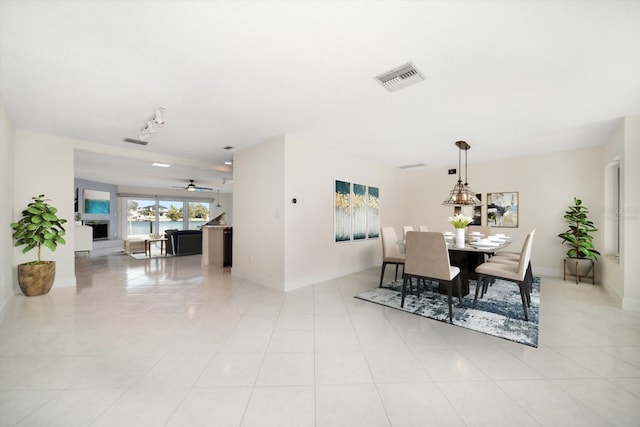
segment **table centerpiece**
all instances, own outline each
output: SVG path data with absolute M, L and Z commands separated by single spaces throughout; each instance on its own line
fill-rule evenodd
M 461 214 L 457 214 L 452 217 L 448 218 L 449 223 L 453 225 L 456 230 L 455 241 L 456 247 L 460 248 L 464 248 L 465 244 L 465 228 L 474 220 L 470 216 L 466 216 Z

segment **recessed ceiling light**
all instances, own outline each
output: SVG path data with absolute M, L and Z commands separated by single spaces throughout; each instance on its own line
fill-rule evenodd
M 224 164 L 227 165 L 231 165 L 234 164 L 230 161 L 225 161 Z
M 153 166 L 166 168 L 171 166 L 170 164 L 160 163 L 157 162 L 152 164 Z

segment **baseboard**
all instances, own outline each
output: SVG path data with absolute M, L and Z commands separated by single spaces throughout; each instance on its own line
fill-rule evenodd
M 636 299 L 628 298 L 623 298 L 622 301 L 622 310 L 625 311 L 631 311 L 640 313 L 640 300 Z
M 258 284 L 260 284 L 279 291 L 284 291 L 284 283 L 280 281 L 272 279 L 265 278 L 264 276 L 257 275 L 237 268 L 231 267 L 231 274 L 232 276 L 248 280 Z

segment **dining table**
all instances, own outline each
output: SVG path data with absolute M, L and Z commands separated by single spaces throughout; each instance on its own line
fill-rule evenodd
M 461 288 L 462 296 L 469 295 L 469 283 L 470 279 L 478 279 L 475 271 L 476 267 L 485 262 L 488 257 L 492 256 L 497 252 L 504 249 L 510 245 L 512 241 L 511 237 L 495 238 L 490 245 L 479 245 L 467 236 L 464 247 L 458 247 L 454 241 L 447 239 L 447 246 L 449 253 L 451 265 L 459 267 L 462 281 Z M 440 282 L 438 292 L 447 294 L 448 293 L 446 284 Z M 457 290 L 454 286 L 453 293 L 457 297 Z M 486 236 L 479 236 L 480 239 Z

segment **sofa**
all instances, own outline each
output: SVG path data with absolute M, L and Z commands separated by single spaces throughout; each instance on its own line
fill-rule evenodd
M 167 253 L 177 256 L 200 254 L 202 253 L 202 230 L 166 230 L 165 235 L 167 239 L 166 246 Z

